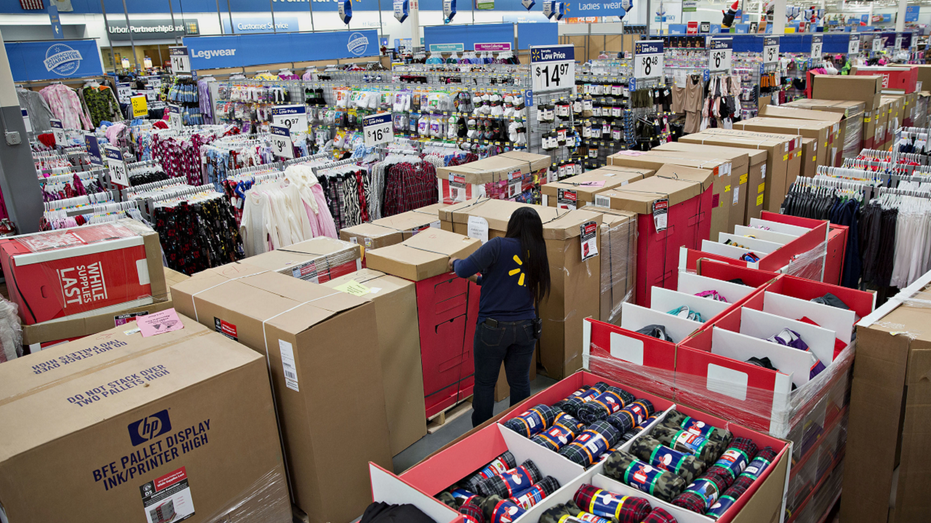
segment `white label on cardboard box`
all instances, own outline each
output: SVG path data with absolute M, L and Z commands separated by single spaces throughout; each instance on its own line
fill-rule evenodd
M 597 240 L 597 223 L 594 221 L 590 221 L 580 225 L 581 233 L 581 256 L 583 261 L 598 255 Z
M 195 514 L 186 468 L 182 467 L 145 484 L 140 487 L 143 501 L 145 515 L 147 523 L 159 523 L 186 520 Z M 191 437 L 195 441 L 202 438 L 206 444 L 206 434 Z
M 283 371 L 287 387 L 299 393 L 298 376 L 296 366 L 293 354 L 293 347 L 291 343 L 283 340 L 279 340 L 279 345 L 282 363 Z
M 733 205 L 737 205 L 738 203 L 740 187 L 739 188 L 739 185 L 734 187 Z
M 475 239 L 479 239 L 484 245 L 488 240 L 488 236 L 489 226 L 487 221 L 483 218 L 474 216 L 470 216 L 468 222 L 468 237 Z
M 766 175 L 766 166 L 764 163 L 761 167 L 761 179 L 764 179 L 765 181 Z
M 354 236 L 349 238 L 350 243 L 357 244 L 358 244 L 358 240 L 357 237 Z
M 657 233 L 666 230 L 668 217 L 667 215 L 669 203 L 668 197 L 654 202 L 652 212 Z
M 605 196 L 599 195 L 595 195 L 594 200 L 594 205 L 601 207 L 610 208 L 610 198 Z

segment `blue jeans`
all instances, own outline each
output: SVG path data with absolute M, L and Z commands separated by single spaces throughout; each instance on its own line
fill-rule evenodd
M 499 322 L 497 327 L 492 327 L 483 322 L 478 323 L 475 333 L 473 349 L 475 370 L 472 423 L 474 428 L 493 417 L 494 401 L 494 390 L 502 363 L 503 362 L 508 383 L 510 387 L 510 405 L 513 406 L 530 396 L 530 384 L 529 375 L 536 342 L 532 320 L 523 320 L 515 322 Z

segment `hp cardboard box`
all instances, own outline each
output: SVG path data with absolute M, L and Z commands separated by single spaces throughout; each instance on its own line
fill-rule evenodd
M 370 269 L 365 269 L 327 282 L 324 286 L 363 298 L 374 303 L 377 323 L 378 338 L 384 381 L 384 393 L 391 450 L 391 455 L 397 455 L 426 434 L 426 425 L 420 340 L 416 328 L 418 322 L 415 287 L 413 282 Z
M 205 325 L 241 343 L 262 355 L 270 372 L 294 503 L 314 522 L 352 521 L 368 504 L 368 461 L 391 467 L 391 459 L 378 334 L 374 304 L 361 298 L 289 276 L 250 267 L 245 264 L 231 264 L 200 273 L 171 289 L 176 308 Z
M 0 437 L 4 443 L 0 447 L 0 519 L 14 523 L 93 523 L 104 521 L 159 523 L 170 521 L 214 523 L 221 521 L 247 521 L 261 523 L 286 523 L 292 521 L 287 485 L 265 359 L 247 348 L 210 331 L 180 315 L 181 330 L 143 338 L 132 323 L 0 365 Z

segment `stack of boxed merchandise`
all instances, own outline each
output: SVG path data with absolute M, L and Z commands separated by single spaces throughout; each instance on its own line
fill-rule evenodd
M 374 220 L 370 222 L 346 228 L 340 230 L 340 240 L 363 245 L 365 249 L 373 249 L 396 244 L 429 227 L 439 227 L 438 210 L 447 204 L 439 203 L 395 215 Z
M 24 522 L 172 521 L 210 522 L 219 521 L 285 522 L 292 520 L 288 480 L 279 440 L 265 357 L 169 310 L 141 317 L 133 322 L 0 365 L 0 437 L 4 441 L 0 455 L 0 520 Z M 50 495 L 50 485 L 68 486 Z
M 552 160 L 549 156 L 517 151 L 512 151 L 459 166 L 442 167 L 437 169 L 438 186 L 440 201 L 448 204 L 461 202 L 482 196 L 497 199 L 539 204 L 541 200 L 540 185 L 548 182 L 548 171 Z
M 10 300 L 16 304 L 24 326 L 24 345 L 46 346 L 82 337 L 119 325 L 135 316 L 161 311 L 171 307 L 158 234 L 145 225 L 134 220 L 124 219 L 116 222 L 19 236 L 0 240 L 0 260 L 6 280 Z
M 812 99 L 859 101 L 864 104 L 862 141 L 862 148 L 869 149 L 880 149 L 885 141 L 885 129 L 888 115 L 880 111 L 882 84 L 883 80 L 881 76 L 851 76 L 814 75 L 812 81 Z
M 927 521 L 931 513 L 931 503 L 927 497 L 931 464 L 926 448 L 928 425 L 929 367 L 929 338 L 927 326 L 931 320 L 931 273 L 927 273 L 859 322 L 857 329 L 857 358 L 852 380 L 848 446 L 840 514 L 841 521 L 854 523 L 908 521 Z
M 367 461 L 390 467 L 391 457 L 382 366 L 381 334 L 376 323 L 376 306 L 372 301 L 269 269 L 236 263 L 201 272 L 172 288 L 176 310 L 264 356 L 276 409 L 266 409 L 277 414 L 293 502 L 314 522 L 351 521 L 363 511 L 368 502 Z M 193 348 L 188 354 L 197 354 L 201 348 Z M 245 390 L 234 386 L 228 390 Z
M 691 156 L 699 158 L 719 158 L 731 161 L 733 187 L 740 188 L 735 194 L 740 198 L 745 198 L 745 207 L 743 217 L 737 212 L 734 225 L 745 225 L 753 218 L 758 218 L 763 208 L 762 188 L 764 183 L 767 154 L 766 150 L 758 150 L 696 144 L 681 142 L 664 143 L 650 152 L 669 152 L 686 153 Z
M 628 168 L 617 166 L 609 165 L 579 175 L 546 184 L 542 187 L 543 205 L 563 209 L 574 210 L 593 203 L 596 194 L 620 187 L 629 183 L 652 175 L 655 170 L 638 168 Z
M 678 263 L 678 249 L 682 245 L 697 249 L 703 239 L 708 238 L 711 226 L 711 185 L 712 171 L 671 164 L 662 164 L 654 176 L 628 184 L 618 190 L 606 191 L 595 196 L 596 206 L 637 214 L 636 282 L 634 296 L 636 303 L 649 303 L 648 288 L 654 285 L 662 286 L 671 285 Z
M 744 121 L 752 125 L 740 127 L 745 129 L 760 130 L 790 134 L 797 134 L 803 136 L 803 175 L 810 177 L 811 165 L 838 166 L 843 164 L 844 128 L 841 124 L 844 115 L 837 113 L 806 110 L 783 106 L 763 106 L 760 110 L 760 117 Z M 809 145 L 808 150 L 804 149 L 807 138 L 813 140 Z M 817 123 L 795 125 L 804 121 Z
M 811 523 L 821 520 L 840 494 L 847 429 L 850 375 L 854 352 L 853 327 L 859 317 L 869 314 L 873 307 L 873 294 L 795 277 L 740 267 L 705 259 L 694 273 L 680 272 L 677 292 L 654 288 L 656 304 L 648 309 L 626 304 L 621 327 L 586 319 L 587 361 L 590 369 L 618 380 L 633 382 L 685 405 L 692 405 L 736 423 L 793 442 L 785 515 L 785 521 Z
M 425 409 L 421 414 L 424 418 L 431 418 L 471 396 L 474 384 L 474 359 L 472 351 L 479 305 L 480 288 L 474 283 L 449 272 L 448 265 L 451 258 L 463 259 L 478 249 L 481 241 L 435 228 L 429 228 L 400 243 L 369 251 L 366 257 L 369 268 L 413 282 L 416 299 L 416 316 L 422 365 L 422 393 Z M 409 324 L 405 328 L 415 327 Z
M 543 331 L 540 343 L 540 363 L 548 376 L 559 379 L 581 368 L 581 354 L 577 349 L 581 342 L 581 323 L 575 320 L 585 317 L 600 317 L 600 290 L 606 288 L 611 289 L 612 295 L 622 300 L 627 293 L 628 272 L 630 265 L 623 259 L 614 260 L 616 271 L 610 274 L 611 282 L 602 282 L 603 245 L 600 241 L 605 231 L 598 232 L 603 222 L 601 214 L 585 210 L 561 211 L 557 208 L 533 206 L 542 219 L 552 283 L 550 294 L 539 306 L 539 314 L 543 321 Z M 439 211 L 443 229 L 477 238 L 483 242 L 496 237 L 504 236 L 512 213 L 525 204 L 492 200 L 477 200 L 444 208 Z M 621 223 L 614 227 L 615 234 L 630 233 L 629 217 L 620 217 Z M 615 237 L 611 240 L 628 245 L 628 238 Z M 626 252 L 616 251 L 622 257 Z
M 730 226 L 742 222 L 746 208 L 746 186 L 740 187 L 740 176 L 735 174 L 733 162 L 727 158 L 699 156 L 688 153 L 667 150 L 655 151 L 646 152 L 634 151 L 623 151 L 608 157 L 608 164 L 618 166 L 648 166 L 656 171 L 665 165 L 682 166 L 711 171 L 712 175 L 710 181 L 711 195 L 711 223 L 710 234 L 715 235 L 719 232 L 728 230 Z M 677 176 L 673 171 L 672 176 Z
M 439 521 L 493 521 L 523 523 L 574 521 L 739 522 L 779 521 L 791 450 L 786 442 L 746 427 L 632 387 L 627 382 L 587 372 L 577 372 L 517 406 L 491 424 L 481 427 L 452 445 L 436 453 L 398 477 L 371 466 L 373 499 L 388 503 L 411 503 Z
M 822 118 L 825 113 L 832 113 L 841 116 L 841 141 L 837 145 L 842 157 L 838 164 L 842 164 L 844 159 L 856 157 L 863 148 L 864 126 L 864 113 L 865 103 L 856 101 L 809 99 L 799 99 L 781 106 L 765 106 L 761 109 L 760 114 L 769 117 L 780 117 L 797 114 L 788 112 L 788 108 L 796 108 L 805 110 L 801 116 L 790 116 L 804 119 L 815 118 Z
M 326 237 L 318 237 L 248 258 L 248 264 L 253 266 L 315 283 L 322 283 L 346 274 L 354 272 L 361 268 L 362 248 L 358 244 Z
M 723 146 L 733 148 L 763 150 L 768 153 L 762 174 L 764 179 L 755 189 L 752 185 L 748 190 L 748 201 L 753 198 L 756 204 L 762 203 L 762 209 L 778 213 L 788 189 L 800 173 L 802 156 L 802 137 L 782 134 L 775 134 L 732 129 L 706 129 L 705 131 L 680 137 L 680 142 L 705 145 Z

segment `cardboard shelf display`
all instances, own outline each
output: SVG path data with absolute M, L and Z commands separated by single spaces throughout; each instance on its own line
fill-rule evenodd
M 671 401 L 590 372 L 580 371 L 522 402 L 494 424 L 481 428 L 448 447 L 437 452 L 398 477 L 412 491 L 429 496 L 435 496 L 485 466 L 505 451 L 510 451 L 518 464 L 530 458 L 538 467 L 543 476 L 551 476 L 559 482 L 559 489 L 539 501 L 522 515 L 514 519 L 515 523 L 535 523 L 546 510 L 573 499 L 580 485 L 590 484 L 622 496 L 645 498 L 653 508 L 662 508 L 682 523 L 709 523 L 713 521 L 710 517 L 686 510 L 622 483 L 605 475 L 603 459 L 587 469 L 511 430 L 502 424 L 537 404 L 552 405 L 582 388 L 601 382 L 624 389 L 638 398 L 648 399 L 654 406 L 656 418 L 650 421 L 635 437 L 615 447 L 627 451 L 637 439 L 651 430 L 673 411 L 697 418 L 713 426 L 726 427 L 736 437 L 750 438 L 760 448 L 770 446 L 777 453 L 776 457 L 751 486 L 717 521 L 743 523 L 780 520 L 790 454 L 788 444 L 780 440 Z M 424 506 L 432 508 L 432 502 L 422 498 L 417 501 Z M 372 482 L 384 480 L 376 470 Z M 405 499 L 398 494 L 397 500 Z
M 367 461 L 390 466 L 391 456 L 375 304 L 368 300 L 270 270 L 235 263 L 201 272 L 172 287 L 172 297 L 178 311 L 259 353 L 266 361 L 266 384 L 270 376 L 294 503 L 316 523 L 351 520 L 361 514 L 369 502 Z M 339 408 L 344 403 L 353 405 L 351 409 Z M 313 422 L 327 418 L 328 423 Z
M 707 238 L 711 227 L 712 171 L 671 164 L 665 164 L 660 167 L 654 176 L 628 184 L 619 190 L 607 191 L 596 196 L 596 205 L 638 214 L 637 228 L 638 232 L 637 241 L 635 302 L 648 307 L 650 298 L 649 288 L 655 285 L 671 288 L 676 282 L 674 277 L 678 260 L 677 247 L 681 245 L 697 247 L 701 238 Z M 658 230 L 657 224 L 666 223 L 666 228 Z
M 479 240 L 435 228 L 429 228 L 401 243 L 369 251 L 366 258 L 369 268 L 415 282 L 417 322 L 420 341 L 425 419 L 434 416 L 471 396 L 474 384 L 474 362 L 472 350 L 478 312 L 480 289 L 475 283 L 458 277 L 447 269 L 451 258 L 465 259 L 482 245 Z
M 123 219 L 118 222 L 22 235 L 0 240 L 0 259 L 10 298 L 16 304 L 23 323 L 29 325 L 65 318 L 72 319 L 104 314 L 166 301 L 168 294 L 162 263 L 162 257 L 158 234 L 146 225 L 131 219 Z
M 925 449 L 928 423 L 927 409 L 929 390 L 929 323 L 931 319 L 931 272 L 925 274 L 857 324 L 857 359 L 853 373 L 848 431 L 850 435 L 847 451 L 840 516 L 845 523 L 887 522 L 926 519 L 930 509 L 927 489 L 931 459 Z M 863 474 L 869 474 L 870 482 L 857 481 Z
M 449 204 L 462 202 L 483 196 L 495 199 L 516 201 L 539 204 L 541 200 L 540 185 L 547 183 L 549 167 L 552 161 L 550 156 L 517 151 L 512 151 L 459 166 L 441 167 L 437 169 L 438 187 L 441 202 Z
M 548 376 L 559 379 L 581 369 L 581 323 L 575 319 L 591 316 L 598 317 L 600 312 L 599 292 L 602 285 L 602 262 L 605 258 L 600 240 L 602 236 L 597 233 L 603 222 L 601 214 L 585 210 L 562 211 L 554 207 L 532 206 L 543 222 L 543 232 L 550 267 L 551 289 L 549 296 L 538 307 L 543 323 L 543 331 L 539 346 L 539 359 Z M 439 211 L 443 229 L 461 234 L 471 234 L 484 240 L 505 235 L 511 214 L 519 207 L 529 205 L 490 199 L 478 199 L 444 208 Z M 591 228 L 594 235 L 593 242 L 582 242 L 583 228 Z M 621 266 L 611 275 L 626 279 L 628 274 L 625 267 Z M 622 223 L 619 227 L 622 233 L 626 225 Z M 587 248 L 588 256 L 582 253 Z
M 3 520 L 16 521 L 92 523 L 100 521 L 102 512 L 115 521 L 154 521 L 153 513 L 194 521 L 290 521 L 291 512 L 288 483 L 264 357 L 205 328 L 192 319 L 178 315 L 181 329 L 145 337 L 131 323 L 0 364 L 0 416 L 6 421 L 0 428 L 4 444 L 0 456 L 0 492 Z M 68 484 L 52 497 L 44 485 Z

